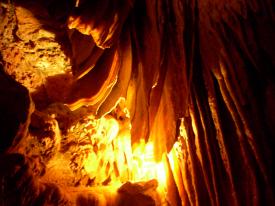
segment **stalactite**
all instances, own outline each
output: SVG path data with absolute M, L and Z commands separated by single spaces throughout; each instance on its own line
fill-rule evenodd
M 55 3 L 30 3 L 26 4 L 22 1 L 15 1 L 15 11 L 11 17 L 7 9 L 0 28 L 7 26 L 10 21 L 19 27 L 12 25 L 0 35 L 4 39 L 0 41 L 5 71 L 10 74 L 20 65 L 22 52 L 15 45 L 34 47 L 42 38 L 33 39 L 24 33 L 22 28 L 28 28 L 22 19 L 24 13 L 28 18 L 40 20 L 30 21 L 40 33 L 42 25 L 54 25 L 52 30 L 57 33 L 58 28 L 69 29 L 68 33 L 56 36 L 51 34 L 41 35 L 52 44 L 54 38 L 67 36 L 66 43 L 70 44 L 71 51 L 63 50 L 70 56 L 72 63 L 71 71 L 74 79 L 65 90 L 70 94 L 59 99 L 73 111 L 85 105 L 98 119 L 113 110 L 123 97 L 130 115 L 132 146 L 143 140 L 153 142 L 155 160 L 161 160 L 165 157 L 167 180 L 167 201 L 172 205 L 274 205 L 274 178 L 272 177 L 273 153 L 271 145 L 275 132 L 272 103 L 274 99 L 274 38 L 275 32 L 274 3 L 270 0 L 203 0 L 160 0 L 117 0 L 89 1 L 81 0 L 64 3 L 69 8 L 58 21 L 58 15 L 52 19 L 44 13 L 40 17 L 35 9 Z M 155 194 L 156 181 L 141 184 L 124 183 L 118 190 L 118 196 L 123 198 L 117 202 L 121 205 L 131 202 L 130 196 L 136 201 L 140 198 L 150 205 L 154 203 L 155 199 L 144 194 L 148 190 Z M 36 185 L 35 178 L 27 168 L 31 163 L 24 160 L 25 181 L 36 191 L 40 191 L 35 198 L 40 198 L 44 194 L 50 203 L 66 200 L 59 188 L 46 184 Z M 99 192 L 97 197 L 88 192 L 84 195 L 74 195 L 76 204 L 86 204 L 97 201 L 109 202 L 107 195 Z M 174 147 L 175 141 L 179 145 L 177 153 Z M 136 195 L 132 190 L 143 191 Z M 25 84 L 30 91 L 32 85 Z M 17 57 L 12 64 L 12 56 Z M 26 200 L 26 204 L 33 200 Z

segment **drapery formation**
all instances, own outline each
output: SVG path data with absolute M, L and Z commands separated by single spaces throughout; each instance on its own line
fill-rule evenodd
M 156 147 L 155 155 L 158 160 L 164 152 L 170 150 L 178 135 L 177 130 L 180 124 L 179 118 L 183 118 L 182 128 L 185 132 L 186 137 L 182 139 L 183 153 L 177 164 L 179 169 L 174 176 L 182 203 L 189 205 L 221 205 L 252 205 L 267 204 L 273 201 L 271 173 L 272 157 L 270 144 L 274 135 L 271 101 L 274 103 L 274 39 L 274 3 L 270 1 L 165 1 L 100 1 L 100 9 L 98 10 L 99 1 L 92 2 L 80 1 L 77 9 L 78 15 L 72 15 L 69 19 L 69 28 L 74 28 L 84 34 L 91 36 L 97 47 L 91 51 L 89 58 L 95 64 L 94 68 L 88 67 L 84 70 L 91 70 L 87 75 L 77 81 L 77 90 L 81 89 L 83 83 L 88 84 L 101 82 L 98 78 L 91 80 L 88 76 L 98 69 L 95 62 L 106 54 L 112 53 L 109 75 L 113 77 L 103 96 L 94 100 L 91 104 L 96 105 L 99 115 L 106 113 L 113 107 L 118 97 L 126 97 L 132 120 L 132 142 L 142 138 L 154 140 Z M 76 73 L 84 68 L 80 65 L 76 69 Z M 95 97 L 85 90 L 85 96 Z M 72 41 L 72 45 L 79 43 Z M 112 69 L 116 70 L 114 76 Z
M 75 80 L 65 102 L 73 110 L 84 105 L 90 105 L 99 117 L 112 110 L 120 97 L 125 97 L 131 116 L 133 144 L 143 138 L 154 141 L 156 159 L 161 159 L 163 154 L 168 153 L 177 139 L 180 143 L 181 151 L 169 174 L 168 196 L 172 205 L 274 205 L 274 181 L 272 176 L 273 154 L 271 146 L 275 133 L 274 128 L 275 124 L 273 106 L 275 101 L 274 82 L 275 57 L 274 52 L 274 2 L 267 0 L 240 1 L 197 0 L 110 0 L 80 1 L 75 2 L 51 1 L 54 6 L 64 4 L 71 10 L 70 15 L 66 17 L 73 69 Z M 18 1 L 23 7 L 25 2 Z
M 180 15 L 183 11 L 183 5 L 176 5 L 181 2 L 157 1 L 140 1 L 136 2 L 128 1 L 106 1 L 99 3 L 104 5 L 100 11 L 95 12 L 91 12 L 91 8 L 97 8 L 96 3 L 89 5 L 86 1 L 82 5 L 80 0 L 76 13 L 81 13 L 76 16 L 72 15 L 69 19 L 69 28 L 75 28 L 84 34 L 91 36 L 97 47 L 93 49 L 83 63 L 76 65 L 75 69 L 75 73 L 87 74 L 80 76 L 70 97 L 73 104 L 70 106 L 74 108 L 82 105 L 81 103 L 93 105 L 100 115 L 104 114 L 113 108 L 119 97 L 125 97 L 132 119 L 132 139 L 134 143 L 143 138 L 161 142 L 155 152 L 158 159 L 160 159 L 163 152 L 170 150 L 176 138 L 176 127 L 178 119 L 186 114 L 188 95 L 187 91 L 188 77 L 186 69 L 185 51 L 183 49 L 185 44 L 183 36 L 184 24 L 184 16 Z M 94 74 L 97 70 L 103 71 L 99 67 L 102 58 L 104 61 L 103 67 L 108 78 L 101 75 L 99 79 Z M 112 66 L 106 67 L 106 59 L 103 55 L 114 52 L 109 55 Z M 91 82 L 106 90 L 103 91 L 99 89 L 95 91 L 91 91 Z M 79 45 L 79 39 L 71 38 L 73 47 L 74 44 Z M 85 63 L 90 61 L 90 66 Z M 83 87 L 87 88 L 84 92 Z M 77 95 L 78 91 L 82 93 Z M 122 3 L 123 7 L 119 6 Z

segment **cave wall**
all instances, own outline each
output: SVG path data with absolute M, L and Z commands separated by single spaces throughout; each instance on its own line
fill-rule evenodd
M 106 0 L 102 1 L 78 1 L 77 5 L 72 1 L 50 1 L 46 3 L 42 1 L 14 1 L 14 14 L 2 12 L 1 18 L 10 20 L 13 24 L 2 22 L 1 35 L 1 52 L 4 69 L 7 73 L 13 69 L 20 74 L 24 69 L 32 75 L 37 74 L 37 68 L 31 65 L 19 67 L 23 59 L 13 62 L 14 57 L 8 58 L 10 54 L 19 54 L 8 50 L 21 48 L 40 47 L 39 40 L 49 42 L 54 51 L 60 50 L 57 55 L 63 66 L 56 69 L 68 71 L 58 88 L 64 89 L 64 96 L 55 95 L 55 80 L 46 85 L 44 80 L 39 86 L 44 85 L 44 95 L 38 94 L 32 94 L 38 108 L 39 102 L 46 103 L 42 108 L 55 101 L 67 103 L 73 109 L 89 104 L 99 117 L 113 109 L 119 97 L 125 97 L 131 114 L 132 130 L 132 142 L 138 142 L 141 137 L 155 141 L 155 159 L 160 159 L 163 153 L 169 152 L 176 139 L 181 143 L 181 154 L 173 167 L 177 168 L 171 174 L 172 181 L 170 185 L 172 192 L 167 193 L 174 205 L 274 205 L 274 177 L 272 177 L 273 156 L 272 145 L 275 134 L 274 128 L 275 124 L 273 107 L 275 101 L 274 84 L 274 27 L 274 1 L 244 1 L 184 1 L 180 0 L 162 1 Z M 31 20 L 35 19 L 35 25 L 52 32 L 43 36 L 31 36 L 32 43 L 27 35 L 21 35 L 30 30 L 22 26 L 19 15 L 23 9 L 32 16 Z M 45 69 L 52 68 L 56 61 L 52 59 L 56 53 L 50 55 L 49 62 L 54 62 Z M 26 59 L 25 50 L 19 52 Z M 34 53 L 43 52 L 44 46 L 42 50 L 38 48 Z M 47 79 L 49 73 L 41 77 Z M 176 131 L 181 127 L 181 135 Z M 32 92 L 30 86 L 24 85 Z

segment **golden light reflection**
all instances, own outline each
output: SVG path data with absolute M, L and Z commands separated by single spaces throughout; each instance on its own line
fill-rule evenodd
M 154 145 L 150 141 L 146 143 L 143 138 L 139 143 L 132 146 L 131 143 L 130 126 L 126 129 L 122 129 L 122 125 L 118 123 L 118 121 L 111 116 L 100 118 L 100 124 L 97 128 L 96 132 L 98 136 L 97 149 L 91 149 L 87 151 L 87 154 L 83 162 L 85 171 L 92 177 L 96 174 L 96 178 L 100 179 L 104 179 L 104 177 L 110 177 L 112 183 L 119 182 L 123 183 L 127 181 L 137 182 L 144 181 L 148 181 L 153 179 L 157 179 L 159 187 L 166 188 L 166 173 L 164 161 L 156 162 L 154 158 Z
M 133 160 L 132 158 L 133 165 L 132 172 L 133 177 L 132 181 L 146 181 L 152 179 L 157 179 L 159 184 L 160 185 L 164 186 L 166 183 L 166 175 L 164 166 L 163 162 L 159 162 L 159 163 L 155 162 L 154 157 L 154 146 L 152 142 L 145 143 L 144 139 L 142 139 L 139 144 L 134 145 L 133 150 Z

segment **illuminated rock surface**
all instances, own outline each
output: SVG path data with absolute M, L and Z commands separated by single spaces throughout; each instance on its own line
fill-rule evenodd
M 194 205 L 274 205 L 274 178 L 272 174 L 273 157 L 272 144 L 275 134 L 274 106 L 275 102 L 274 2 L 267 0 L 240 1 L 218 0 L 191 1 L 175 0 L 147 0 L 47 1 L 4 1 L 0 3 L 1 98 L 1 104 L 0 205 Z

